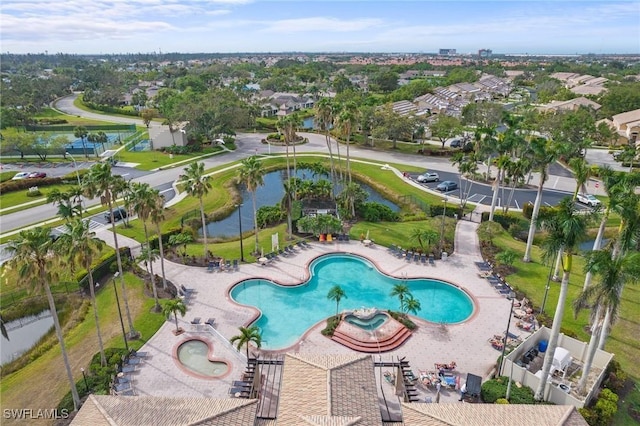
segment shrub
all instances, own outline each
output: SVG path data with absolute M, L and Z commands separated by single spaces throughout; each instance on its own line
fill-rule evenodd
M 603 389 L 600 394 L 594 408 L 598 415 L 601 424 L 609 424 L 609 422 L 613 416 L 617 411 L 618 396 L 609 389 Z
M 38 187 L 36 186 L 32 187 L 30 187 L 27 192 L 27 197 L 38 197 L 42 195 L 42 194 Z
M 498 398 L 495 402 L 495 404 L 509 404 L 509 401 L 507 399 L 503 398 Z
M 401 323 L 410 330 L 414 330 L 417 327 L 416 324 L 411 321 L 406 314 L 389 310 L 386 312 L 393 318 Z
M 11 180 L 0 183 L 0 194 L 5 193 L 22 190 L 28 189 L 33 186 L 33 179 L 21 179 L 19 180 Z M 38 179 L 38 186 L 46 186 L 58 184 L 62 183 L 62 178 L 56 177 L 47 177 L 49 178 Z
M 506 396 L 507 385 L 509 380 L 507 376 L 502 376 L 495 379 L 483 383 L 481 389 L 481 398 L 486 403 L 494 403 Z M 524 386 L 520 387 L 515 386 L 515 383 L 512 381 L 510 397 L 510 404 L 535 404 L 534 391 L 529 387 Z
M 371 222 L 379 222 L 381 221 L 394 222 L 399 220 L 399 216 L 389 207 L 385 205 L 375 202 L 366 202 L 359 206 L 357 213 L 363 220 Z
M 578 411 L 589 425 L 594 426 L 599 425 L 599 417 L 597 412 L 592 408 L 588 408 L 584 407 L 586 408 L 579 408 Z
M 328 319 L 327 322 L 327 327 L 320 332 L 325 336 L 331 337 L 339 324 L 341 320 L 341 315 L 336 315 L 338 316 L 333 316 Z
M 258 227 L 262 228 L 280 223 L 285 218 L 286 214 L 280 207 L 276 206 L 261 206 L 257 211 L 257 219 Z
M 618 361 L 614 359 L 609 364 L 606 371 L 605 376 L 606 378 L 603 387 L 613 390 L 614 392 L 618 391 L 622 389 L 628 377 L 626 373 L 622 370 L 620 365 Z
M 532 217 L 534 204 L 530 202 L 527 202 L 523 207 L 523 212 L 522 210 L 523 215 L 527 220 L 531 220 Z

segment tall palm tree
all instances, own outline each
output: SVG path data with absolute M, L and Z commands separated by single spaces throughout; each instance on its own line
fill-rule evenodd
M 153 263 L 159 258 L 159 253 L 157 249 L 153 249 L 148 243 L 142 244 L 140 255 L 135 259 L 139 262 L 144 262 L 145 268 L 150 280 L 155 304 L 153 308 L 155 312 L 159 312 L 163 309 L 160 304 L 157 291 L 157 287 L 155 283 L 155 278 L 153 270 Z
M 521 183 L 529 171 L 531 166 L 530 161 L 526 158 L 520 158 L 508 164 L 506 171 L 507 175 L 511 181 L 509 195 L 507 200 L 503 207 L 503 212 L 508 213 L 510 205 L 514 195 L 516 186 Z
M 20 231 L 18 237 L 10 242 L 7 247 L 8 251 L 15 255 L 9 262 L 9 267 L 16 270 L 20 277 L 21 283 L 27 284 L 38 290 L 44 290 L 45 292 L 54 323 L 55 331 L 60 347 L 64 365 L 71 390 L 74 407 L 76 411 L 80 404 L 80 400 L 73 376 L 55 303 L 49 283 L 56 281 L 57 277 L 56 272 L 58 268 L 54 265 L 53 242 L 49 234 L 51 229 L 42 227 Z
M 498 169 L 496 178 L 492 186 L 492 191 L 493 191 L 491 204 L 490 209 L 489 217 L 489 221 L 493 221 L 498 195 L 502 184 L 504 171 L 509 165 L 511 162 L 510 156 L 503 154 L 496 159 L 497 170 Z
M 578 383 L 577 390 L 578 394 L 584 394 L 589 374 L 605 318 L 605 313 L 609 311 L 612 318 L 617 318 L 620 306 L 622 289 L 626 283 L 637 283 L 640 278 L 640 252 L 628 252 L 624 256 L 612 257 L 612 250 L 598 250 L 588 253 L 585 271 L 594 273 L 599 279 L 596 283 L 583 291 L 573 303 L 576 317 L 582 308 L 592 308 L 591 335 L 581 377 Z
M 86 270 L 89 283 L 89 289 L 96 327 L 101 361 L 101 366 L 106 366 L 106 360 L 100 326 L 99 320 L 97 303 L 95 295 L 95 286 L 93 276 L 92 266 L 93 262 L 103 248 L 103 241 L 95 237 L 95 233 L 90 230 L 90 222 L 77 218 L 72 222 L 65 224 L 66 232 L 60 236 L 57 245 L 65 251 L 64 255 L 68 256 L 70 264 L 79 264 Z
M 336 317 L 338 316 L 339 310 L 339 305 L 340 301 L 344 298 L 347 298 L 346 294 L 342 287 L 338 285 L 334 285 L 329 291 L 327 295 L 328 299 L 336 302 Z
M 335 190 L 336 182 L 336 173 L 332 149 L 330 130 L 333 123 L 333 116 L 334 108 L 330 98 L 321 98 L 315 105 L 316 112 L 315 119 L 319 128 L 324 133 L 330 159 L 331 181 Z M 335 197 L 335 193 L 333 193 L 334 199 Z
M 351 183 L 352 181 L 350 166 L 350 139 L 355 126 L 357 125 L 358 119 L 358 114 L 357 105 L 353 102 L 349 102 L 343 106 L 342 110 L 338 116 L 337 119 L 338 126 L 342 133 L 346 139 L 346 169 L 348 182 Z
M 83 147 L 83 152 L 86 159 L 88 157 L 87 152 L 85 141 L 85 139 L 88 135 L 88 132 L 85 126 L 78 126 L 74 128 L 74 136 L 77 138 L 81 138 L 81 142 Z
M 265 172 L 257 156 L 252 156 L 245 159 L 241 162 L 241 166 L 238 170 L 238 181 L 245 185 L 246 189 L 252 194 L 252 203 L 254 219 L 255 249 L 254 253 L 258 253 L 259 249 L 257 214 L 257 207 L 256 192 L 258 187 L 264 185 L 264 176 Z M 242 240 L 242 235 L 239 236 Z
M 114 209 L 114 204 L 117 198 L 118 193 L 116 192 L 117 180 L 111 175 L 111 165 L 108 163 L 98 163 L 93 165 L 85 176 L 83 182 L 83 192 L 86 197 L 93 198 L 99 196 L 102 204 L 107 206 L 109 211 L 112 234 L 113 236 L 117 263 L 126 315 L 129 329 L 129 339 L 138 335 L 134 328 L 129 306 L 127 292 L 124 279 L 121 256 L 117 234 L 115 226 Z
M 179 329 L 177 314 L 180 313 L 182 318 L 186 315 L 187 308 L 183 300 L 179 298 L 176 298 L 165 301 L 162 306 L 162 311 L 166 318 L 168 319 L 173 315 L 175 319 L 176 330 L 176 334 L 180 332 L 180 327 Z
M 165 198 L 158 192 L 160 191 L 154 189 L 153 192 L 151 206 L 149 214 L 150 221 L 156 226 L 156 232 L 158 239 L 159 251 L 163 289 L 167 290 L 167 285 L 164 260 L 164 251 L 162 235 L 160 224 L 165 220 L 164 209 Z
M 591 176 L 593 170 L 587 163 L 584 157 L 574 157 L 569 160 L 569 165 L 573 171 L 576 182 L 576 188 L 573 196 L 576 200 L 578 193 L 587 193 L 585 184 Z
M 211 184 L 209 181 L 209 176 L 204 175 L 204 163 L 200 162 L 201 163 L 194 162 L 184 169 L 185 173 L 184 175 L 180 175 L 180 179 L 185 180 L 185 188 L 187 193 L 191 196 L 198 198 L 200 207 L 202 227 L 204 248 L 204 258 L 207 259 L 208 255 L 207 239 L 206 220 L 203 200 L 204 196 L 208 194 Z
M 530 262 L 533 243 L 535 235 L 542 198 L 543 187 L 549 175 L 548 169 L 550 164 L 556 161 L 558 154 L 556 147 L 552 142 L 542 138 L 534 138 L 530 143 L 530 149 L 533 155 L 532 162 L 532 166 L 534 170 L 538 170 L 540 174 L 540 180 L 537 191 L 532 214 L 525 252 L 523 259 L 524 262 Z
M 67 223 L 71 220 L 72 217 L 81 215 L 81 204 L 74 204 L 74 195 L 69 192 L 63 192 L 56 188 L 54 188 L 47 196 L 47 202 L 55 205 L 58 209 L 57 214 L 61 218 Z
M 262 342 L 262 338 L 261 333 L 259 329 L 256 325 L 253 325 L 249 327 L 239 327 L 240 334 L 235 336 L 231 337 L 230 341 L 232 344 L 235 343 L 238 350 L 241 350 L 242 346 L 246 346 L 246 355 L 249 360 L 249 347 L 251 343 L 254 343 L 258 349 L 261 347 Z
M 295 121 L 291 115 L 289 115 L 280 119 L 276 125 L 279 131 L 283 134 L 285 143 L 286 153 L 287 180 L 291 178 L 291 174 L 289 158 L 289 147 L 291 143 L 294 143 L 295 135 Z
M 535 400 L 542 400 L 556 349 L 565 307 L 570 275 L 572 268 L 572 259 L 579 241 L 586 233 L 591 216 L 582 214 L 578 211 L 573 200 L 569 196 L 560 202 L 557 207 L 539 216 L 539 223 L 542 229 L 547 231 L 548 235 L 543 246 L 545 256 L 548 260 L 562 249 L 564 258 L 562 263 L 563 275 L 561 283 L 560 292 L 555 312 L 547 350 L 545 355 L 540 382 L 535 394 Z
M 281 203 L 282 207 L 287 213 L 287 228 L 289 235 L 289 239 L 293 239 L 292 211 L 294 199 L 294 195 L 297 191 L 297 188 L 299 184 L 299 179 L 294 177 L 295 178 L 290 178 L 283 182 L 283 185 L 285 193 Z
M 390 291 L 390 296 L 399 298 L 401 311 L 404 307 L 404 302 L 405 298 L 411 295 L 409 288 L 404 282 L 400 282 L 393 285 L 391 293 Z
M 145 238 L 145 247 L 143 250 L 145 256 L 145 260 L 148 264 L 150 279 L 155 302 L 154 310 L 159 313 L 161 309 L 158 299 L 157 289 L 155 281 L 155 276 L 153 270 L 153 261 L 156 257 L 151 249 L 147 222 L 150 218 L 151 212 L 155 207 L 156 200 L 154 190 L 146 183 L 135 182 L 131 184 L 132 200 L 132 207 L 138 217 L 142 221 Z

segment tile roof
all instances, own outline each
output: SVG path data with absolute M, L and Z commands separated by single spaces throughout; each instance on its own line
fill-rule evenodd
M 243 426 L 254 423 L 256 414 L 257 400 L 237 399 L 232 398 L 224 399 L 151 397 L 123 397 L 104 395 L 91 395 L 71 423 L 73 425 L 115 426 L 143 426 L 147 425 L 160 426 L 197 425 L 216 426 L 220 425 L 233 426 Z
M 515 423 L 530 424 L 536 424 L 536 426 L 587 426 L 586 422 L 573 406 L 508 404 L 449 404 L 415 403 L 411 404 L 403 403 L 403 414 L 405 426 L 438 426 L 442 425 L 461 426 L 471 425 L 478 426 L 511 426 Z M 518 418 L 520 422 L 513 422 Z M 524 420 L 531 420 L 531 423 Z

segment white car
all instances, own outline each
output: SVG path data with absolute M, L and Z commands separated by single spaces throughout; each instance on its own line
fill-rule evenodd
M 599 200 L 593 195 L 589 194 L 585 194 L 579 193 L 577 196 L 577 201 L 592 207 L 595 207 L 601 204 L 600 200 Z
M 426 172 L 423 174 L 418 176 L 416 179 L 419 182 L 437 182 L 439 181 L 439 177 L 438 173 L 432 172 Z
M 13 180 L 27 179 L 31 172 L 19 172 L 11 178 Z

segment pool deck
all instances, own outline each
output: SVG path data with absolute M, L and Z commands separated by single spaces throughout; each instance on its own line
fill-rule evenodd
M 244 353 L 240 354 L 224 340 L 238 334 L 238 327 L 247 325 L 256 315 L 256 310 L 237 305 L 229 299 L 228 290 L 237 282 L 251 278 L 269 279 L 285 285 L 294 285 L 308 278 L 308 263 L 320 255 L 337 252 L 353 253 L 368 258 L 383 272 L 396 277 L 441 279 L 463 288 L 474 300 L 475 310 L 471 318 L 463 323 L 451 325 L 434 324 L 415 318 L 418 327 L 404 345 L 382 355 L 382 360 L 391 360 L 393 356 L 406 357 L 417 377 L 419 370 L 434 371 L 434 364 L 456 361 L 458 373 L 463 381 L 468 372 L 484 377 L 490 373 L 500 353 L 487 342 L 494 335 L 504 333 L 510 310 L 510 302 L 496 291 L 487 281 L 479 276 L 475 261 L 481 260 L 476 233 L 477 223 L 458 221 L 456 232 L 456 252 L 445 260 L 436 261 L 435 266 L 398 259 L 384 247 L 374 245 L 366 246 L 358 241 L 325 243 L 313 242 L 310 248 L 296 249 L 297 253 L 288 257 L 282 257 L 269 265 L 241 264 L 238 271 L 207 272 L 206 268 L 196 268 L 165 261 L 166 276 L 172 283 L 196 290 L 188 303 L 188 311 L 184 318 L 177 319 L 185 334 L 174 336 L 175 323 L 167 321 L 141 349 L 150 355 L 135 375 L 134 386 L 138 395 L 194 397 L 227 397 L 231 382 L 239 379 L 245 366 Z M 213 356 L 230 362 L 230 372 L 220 379 L 200 379 L 177 366 L 174 356 L 176 346 L 187 339 L 196 337 L 209 341 L 213 346 Z M 320 323 L 307 332 L 296 345 L 280 352 L 338 354 L 351 353 L 351 350 L 321 335 L 320 331 L 324 324 Z M 457 402 L 458 393 L 442 389 L 440 402 Z M 208 324 L 193 325 L 190 321 L 199 316 L 204 321 L 211 317 L 215 318 L 215 332 Z M 511 321 L 511 332 L 524 338 L 531 334 L 515 328 L 515 321 Z M 424 395 L 435 397 L 434 390 L 423 388 Z

